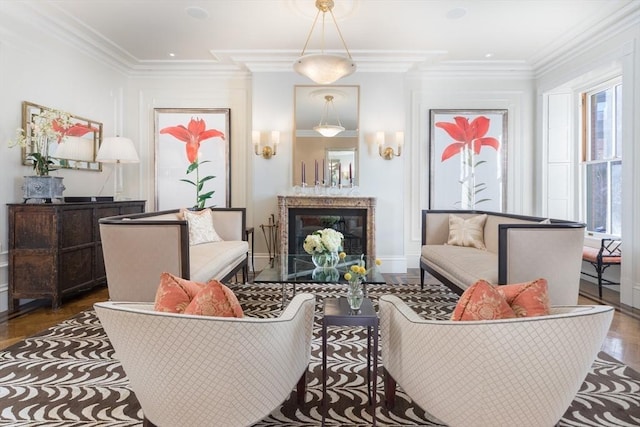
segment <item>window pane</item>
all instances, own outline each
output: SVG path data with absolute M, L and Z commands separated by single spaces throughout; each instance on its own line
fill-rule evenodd
M 607 233 L 619 236 L 621 235 L 621 221 L 622 199 L 622 161 L 611 162 L 611 228 Z
M 586 216 L 587 230 L 597 232 L 607 233 L 607 211 L 608 203 L 607 190 L 608 186 L 607 179 L 607 163 L 598 163 L 586 165 L 586 192 L 587 209 Z
M 613 104 L 613 87 L 591 95 L 590 110 L 591 127 L 590 132 L 590 160 L 601 160 L 611 157 L 613 144 L 612 138 L 614 105 Z

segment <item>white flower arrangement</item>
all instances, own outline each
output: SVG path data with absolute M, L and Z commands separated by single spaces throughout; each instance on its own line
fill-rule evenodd
M 17 128 L 14 140 L 9 142 L 9 147 L 18 146 L 23 147 L 31 151 L 27 153 L 27 159 L 33 161 L 33 167 L 38 175 L 48 175 L 52 163 L 49 157 L 49 144 L 55 141 L 58 144 L 73 125 L 71 122 L 71 114 L 62 111 L 50 109 L 42 109 L 39 113 L 33 116 L 30 123 L 27 135 L 24 129 Z M 84 125 L 85 130 L 84 133 L 88 132 L 90 129 Z
M 304 241 L 303 246 L 304 250 L 309 254 L 316 254 L 338 252 L 342 250 L 342 246 L 344 235 L 340 232 L 331 228 L 327 228 L 320 230 L 318 230 L 307 236 Z

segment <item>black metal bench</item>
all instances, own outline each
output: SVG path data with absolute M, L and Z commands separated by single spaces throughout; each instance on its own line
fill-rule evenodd
M 605 238 L 601 240 L 601 244 L 599 248 L 585 246 L 583 249 L 583 261 L 587 261 L 595 268 L 596 274 L 582 272 L 582 274 L 598 279 L 598 288 L 599 298 L 602 298 L 602 285 L 619 285 L 621 282 L 614 282 L 603 277 L 604 271 L 612 265 L 621 265 L 621 239 Z

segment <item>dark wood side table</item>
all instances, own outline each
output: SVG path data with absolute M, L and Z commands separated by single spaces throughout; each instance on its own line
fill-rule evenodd
M 323 420 L 323 424 L 326 416 L 328 400 L 326 394 L 327 366 L 327 326 L 358 326 L 367 327 L 367 381 L 368 395 L 372 410 L 373 425 L 376 426 L 376 402 L 378 355 L 378 331 L 379 319 L 371 301 L 369 298 L 365 298 L 360 309 L 357 313 L 352 312 L 345 297 L 338 298 L 328 298 L 324 299 L 322 330 L 322 360 Z M 373 373 L 371 368 L 372 360 L 373 362 Z

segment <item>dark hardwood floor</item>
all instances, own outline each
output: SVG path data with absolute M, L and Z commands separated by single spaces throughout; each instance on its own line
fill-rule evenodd
M 60 322 L 84 310 L 91 308 L 94 302 L 108 300 L 108 293 L 106 287 L 101 287 L 65 298 L 62 307 L 57 310 L 52 310 L 48 301 L 36 301 L 22 308 L 20 312 L 10 315 L 0 316 L 0 349 L 5 348 Z M 602 348 L 606 353 L 623 362 L 640 373 L 640 310 L 621 305 L 619 301 L 619 293 L 613 290 L 605 289 L 602 301 L 597 298 L 597 286 L 582 280 L 579 304 L 606 304 L 614 306 L 616 310 L 610 330 Z M 419 283 L 419 269 L 410 269 L 407 274 L 384 274 L 387 283 Z

